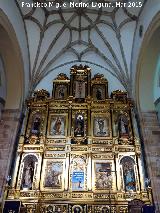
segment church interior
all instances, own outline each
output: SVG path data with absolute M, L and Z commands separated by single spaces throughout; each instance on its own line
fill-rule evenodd
M 0 0 L 0 7 L 0 212 L 7 213 L 97 213 L 128 213 L 153 212 L 160 213 L 160 4 L 159 0 L 129 0 L 72 0 L 57 0 L 53 1 L 43 0 Z

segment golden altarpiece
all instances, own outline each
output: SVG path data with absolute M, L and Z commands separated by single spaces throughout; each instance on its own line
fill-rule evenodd
M 111 97 L 108 96 L 108 82 L 102 74 L 97 74 L 92 77 L 90 68 L 86 66 L 75 66 L 71 67 L 70 79 L 64 73 L 59 74 L 53 82 L 53 88 L 52 97 L 49 97 L 49 93 L 45 90 L 41 90 L 34 92 L 33 96 L 27 102 L 28 109 L 25 118 L 15 160 L 15 167 L 12 179 L 12 183 L 7 195 L 7 200 L 20 200 L 28 212 L 44 212 L 49 213 L 53 212 L 94 213 L 114 212 L 115 213 L 128 212 L 128 201 L 135 199 L 139 199 L 143 201 L 147 204 L 151 204 L 151 195 L 150 191 L 145 189 L 141 156 L 140 142 L 136 132 L 135 123 L 133 113 L 133 105 L 131 100 L 127 98 L 127 93 L 118 90 L 111 93 Z

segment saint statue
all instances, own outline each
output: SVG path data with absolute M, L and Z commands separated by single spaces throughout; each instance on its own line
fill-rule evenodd
M 118 126 L 119 134 L 120 136 L 127 135 L 129 134 L 128 124 L 129 126 L 128 118 L 124 115 L 120 115 L 118 121 Z
M 122 161 L 123 170 L 124 180 L 125 190 L 128 191 L 132 190 L 135 191 L 136 189 L 135 179 L 134 168 L 134 163 L 132 159 L 128 157 L 124 157 Z
M 97 100 L 102 100 L 102 92 L 100 88 L 97 88 L 96 92 L 96 96 Z
M 83 138 L 84 134 L 84 119 L 82 115 L 78 115 L 75 122 L 75 128 L 74 132 L 75 136 L 82 136 Z
M 22 184 L 22 188 L 25 189 L 23 188 L 32 189 L 33 176 L 34 172 L 34 167 L 32 163 L 31 163 L 27 165 L 25 169 L 24 167 L 23 179 Z
M 65 95 L 65 92 L 64 87 L 61 86 L 58 92 L 58 99 L 59 99 L 63 100 Z
M 36 135 L 38 137 L 40 133 L 40 129 L 41 121 L 40 117 L 35 117 L 35 118 L 33 122 L 31 130 L 31 134 Z

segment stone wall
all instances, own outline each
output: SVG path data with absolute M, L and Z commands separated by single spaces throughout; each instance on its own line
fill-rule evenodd
M 157 213 L 160 213 L 160 127 L 157 116 L 156 112 L 144 112 L 146 113 L 141 113 L 141 125 L 144 138 L 144 144 L 146 156 L 146 160 L 149 174 L 151 181 L 154 202 L 156 206 Z
M 2 200 L 3 194 L 5 187 L 6 183 L 6 179 L 9 173 L 10 168 L 13 154 L 14 146 L 16 139 L 17 134 L 19 127 L 20 110 L 4 110 L 2 113 L 2 117 L 0 123 L 0 203 Z

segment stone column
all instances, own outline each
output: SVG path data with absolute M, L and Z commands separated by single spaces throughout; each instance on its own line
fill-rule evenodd
M 0 175 L 0 204 L 1 202 L 3 197 L 3 193 L 5 189 L 6 181 L 6 179 L 9 174 L 11 164 L 13 156 L 13 152 L 15 147 L 15 142 L 17 135 L 19 127 L 20 110 L 3 110 L 2 113 L 2 115 L 0 123 Z
M 141 115 L 141 124 L 144 141 L 144 145 L 146 156 L 146 160 L 149 174 L 151 181 L 154 202 L 156 206 L 156 212 L 159 213 L 160 213 L 160 166 L 158 162 L 160 162 L 160 127 L 158 122 L 158 118 L 156 112 L 152 111 L 150 112 L 142 112 Z

